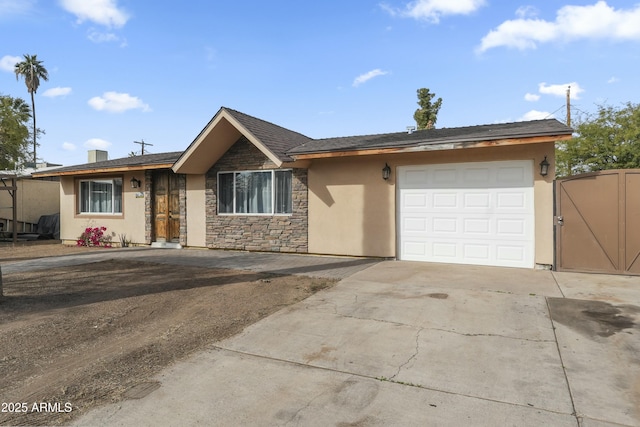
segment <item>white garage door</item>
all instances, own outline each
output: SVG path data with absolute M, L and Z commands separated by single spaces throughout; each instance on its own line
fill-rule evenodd
M 400 259 L 421 261 L 518 267 L 534 267 L 534 213 L 532 161 L 502 161 L 494 162 L 406 166 L 398 168 L 398 195 L 399 219 L 398 228 Z

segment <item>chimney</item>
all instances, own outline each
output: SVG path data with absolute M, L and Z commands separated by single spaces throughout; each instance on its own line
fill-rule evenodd
M 88 153 L 88 162 L 91 163 L 99 162 L 108 160 L 108 152 L 103 150 L 89 150 Z

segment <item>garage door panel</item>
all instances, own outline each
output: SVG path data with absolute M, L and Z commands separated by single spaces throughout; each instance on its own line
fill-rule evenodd
M 521 245 L 515 245 L 511 246 L 505 245 L 497 245 L 496 248 L 496 253 L 497 259 L 502 261 L 505 263 L 511 262 L 515 263 L 524 262 L 527 257 L 526 248 Z
M 489 209 L 492 204 L 492 198 L 489 192 L 468 192 L 463 194 L 463 208 L 468 210 L 469 209 Z
M 435 185 L 441 187 L 450 187 L 456 184 L 458 180 L 458 171 L 454 168 L 440 168 L 434 170 L 432 176 L 432 180 Z
M 440 237 L 464 239 L 473 241 L 479 239 L 512 241 L 513 240 L 525 240 L 532 232 L 534 218 L 504 217 L 497 218 L 491 215 L 474 215 L 452 214 L 444 216 L 413 214 L 403 216 L 400 231 L 406 238 L 427 237 L 436 238 Z
M 497 192 L 496 203 L 496 208 L 500 209 L 503 208 L 512 208 L 527 209 L 527 200 L 525 191 L 521 190 L 517 192 Z
M 435 209 L 457 209 L 459 205 L 459 199 L 458 194 L 449 192 L 434 192 L 432 199 L 432 207 Z
M 467 183 L 478 184 L 484 184 L 488 186 L 490 182 L 491 176 L 491 172 L 489 168 L 484 167 L 482 168 L 469 168 L 464 171 L 463 182 Z
M 432 225 L 432 229 L 433 233 L 446 233 L 450 234 L 453 233 L 459 233 L 460 229 L 459 224 L 459 219 L 450 217 L 433 217 Z
M 463 227 L 463 234 L 489 235 L 491 232 L 491 222 L 489 218 L 468 218 L 466 217 L 462 219 Z
M 405 217 L 402 222 L 402 230 L 403 234 L 408 235 L 415 235 L 419 236 L 429 231 L 428 219 L 423 217 Z
M 515 236 L 521 238 L 525 238 L 529 233 L 531 219 L 528 221 L 524 219 L 516 219 L 500 218 L 496 220 L 496 234 L 503 237 L 511 236 Z
M 432 246 L 432 250 L 431 252 L 433 257 L 437 257 L 441 259 L 456 259 L 459 251 L 458 244 L 454 242 L 446 243 L 448 242 L 434 242 Z
M 528 184 L 530 176 L 525 165 L 514 167 L 498 167 L 496 171 L 496 183 L 500 186 L 506 188 Z
M 507 161 L 463 164 L 398 167 L 399 207 L 399 258 L 408 260 L 522 267 L 533 267 L 534 245 L 533 184 L 532 161 Z
M 403 205 L 407 209 L 424 208 L 428 208 L 428 201 L 427 194 L 423 193 L 408 193 L 403 196 Z
M 475 260 L 479 263 L 490 263 L 490 258 L 491 248 L 488 243 L 481 244 L 473 243 L 463 243 L 463 255 L 466 259 Z

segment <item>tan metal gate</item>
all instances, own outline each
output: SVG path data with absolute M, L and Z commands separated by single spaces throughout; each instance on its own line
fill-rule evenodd
M 556 269 L 560 271 L 576 271 L 640 275 L 640 168 L 627 170 L 610 170 L 584 174 L 556 181 Z

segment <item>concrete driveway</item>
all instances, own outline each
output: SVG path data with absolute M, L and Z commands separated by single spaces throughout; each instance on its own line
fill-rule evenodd
M 565 426 L 640 426 L 640 278 L 528 270 L 386 261 L 356 272 L 336 285 L 255 324 L 237 336 L 212 344 L 209 349 L 168 369 L 155 379 L 162 385 L 148 395 L 96 409 L 78 420 L 77 425 L 227 425 L 380 426 L 384 425 Z

